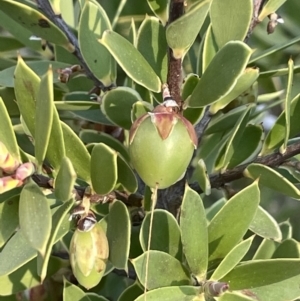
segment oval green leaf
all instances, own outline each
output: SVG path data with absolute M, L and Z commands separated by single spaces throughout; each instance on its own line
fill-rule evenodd
M 200 196 L 187 185 L 186 186 L 181 209 L 180 224 L 182 239 L 183 248 L 186 259 L 192 273 L 197 277 L 198 281 L 201 281 L 205 279 L 207 269 L 208 261 L 208 240 L 207 223 L 204 206 Z
M 115 268 L 124 270 L 128 273 L 128 260 L 130 245 L 131 223 L 129 213 L 127 208 L 123 202 L 119 201 L 115 201 L 110 208 L 108 217 L 107 232 L 107 237 L 109 245 L 109 259 Z
M 56 198 L 61 201 L 64 202 L 69 201 L 72 196 L 72 194 L 74 190 L 74 186 L 76 179 L 77 176 L 72 164 L 72 163 L 69 158 L 65 157 L 64 157 L 61 164 L 59 171 L 56 178 L 55 179 L 55 185 L 54 183 L 55 190 L 54 190 Z
M 195 299 L 196 297 L 199 293 L 199 288 L 191 286 L 174 286 L 172 287 L 165 287 L 152 290 L 146 293 L 146 295 L 142 295 L 140 296 L 136 299 L 133 301 L 144 301 L 146 297 L 148 301 L 156 301 L 160 300 L 169 301 L 193 301 L 202 300 L 200 299 Z
M 280 301 L 293 300 L 299 297 L 300 293 L 300 289 L 299 285 L 300 279 L 300 259 L 274 259 L 270 260 L 261 260 L 244 262 L 243 264 L 235 268 L 221 280 L 230 283 L 230 290 L 246 290 L 253 294 L 257 300 L 273 300 Z
M 281 231 L 279 226 L 275 219 L 265 210 L 260 206 L 259 206 L 257 211 L 250 225 L 249 229 L 254 233 L 262 237 L 267 239 L 271 239 L 275 241 L 281 241 L 282 237 Z
M 110 193 L 114 188 L 117 182 L 117 153 L 105 144 L 101 143 L 94 146 L 92 151 L 91 158 L 91 179 L 93 188 L 98 194 L 103 195 Z
M 300 253 L 299 242 L 294 239 L 286 239 L 278 246 L 273 255 L 272 258 L 298 258 L 300 257 Z
M 257 181 L 242 190 L 231 198 L 212 219 L 208 227 L 209 247 L 209 260 L 212 261 L 219 260 L 225 257 L 230 251 L 242 238 L 248 229 L 256 213 L 260 199 L 260 194 Z M 235 222 L 233 226 L 233 221 Z
M 1 10 L 8 15 L 14 20 L 20 24 L 25 28 L 31 31 L 35 35 L 44 39 L 49 42 L 63 46 L 70 50 L 74 50 L 74 46 L 70 44 L 65 34 L 55 25 L 41 13 L 31 7 L 21 3 L 15 1 L 5 0 L 1 0 Z
M 130 88 L 124 87 L 119 87 L 110 91 L 109 91 L 104 95 L 102 100 L 101 109 L 108 119 L 117 125 L 125 129 L 129 130 L 132 124 L 131 116 L 131 112 L 133 104 L 137 102 L 142 100 L 139 94 L 134 90 Z
M 210 15 L 212 26 L 214 36 L 218 46 L 220 48 L 228 42 L 234 40 L 238 40 L 243 41 L 247 34 L 249 28 L 253 13 L 253 1 L 251 0 L 242 1 L 228 0 L 226 2 L 222 0 L 213 0 L 210 9 Z
M 22 191 L 20 196 L 19 211 L 20 227 L 29 243 L 32 247 L 40 252 L 40 254 L 44 255 L 46 248 L 47 243 L 50 236 L 51 226 L 51 213 L 49 204 L 47 199 L 37 184 L 32 181 L 25 185 Z
M 36 103 L 35 122 L 35 156 L 40 170 L 46 155 L 52 127 L 53 115 L 53 76 L 52 67 L 50 66 L 48 71 L 42 78 L 40 82 L 39 89 L 37 95 Z
M 254 179 L 259 179 L 260 184 L 296 199 L 300 199 L 300 193 L 297 187 L 290 182 L 279 173 L 273 169 L 267 166 L 261 164 L 251 163 L 244 172 L 244 176 Z
M 241 261 L 248 251 L 252 243 L 254 236 L 251 236 L 251 237 L 243 241 L 234 247 L 225 257 L 219 265 L 214 271 L 210 278 L 210 280 L 218 280 L 222 278 L 228 273 Z
M 161 88 L 161 83 L 158 77 L 152 68 L 147 61 L 137 49 L 128 41 L 120 35 L 115 32 L 107 30 L 103 34 L 102 38 L 103 39 L 99 40 L 109 51 L 113 56 L 118 63 L 125 72 L 131 78 L 137 83 L 141 85 L 154 92 L 160 92 Z
M 159 251 L 151 250 L 144 253 L 142 255 L 132 260 L 132 263 L 135 269 L 138 278 L 142 285 L 145 286 L 145 276 L 147 256 L 149 252 L 148 277 L 147 285 L 147 289 L 150 290 L 157 288 L 168 286 L 190 285 L 190 278 L 187 274 L 181 262 L 176 259 L 170 255 L 166 253 Z
M 182 256 L 182 252 L 181 235 L 179 227 L 177 222 L 173 215 L 167 211 L 159 209 L 156 209 L 153 213 L 152 235 L 151 237 L 150 250 L 156 250 L 164 252 L 169 254 L 181 261 Z M 144 252 L 148 249 L 149 227 L 150 223 L 150 213 L 147 214 L 143 221 L 140 232 L 140 243 L 142 248 Z
M 86 1 L 82 11 L 79 23 L 79 43 L 83 58 L 95 76 L 104 83 L 105 86 L 110 86 L 115 80 L 116 74 L 116 65 L 114 60 L 108 50 L 101 44 L 98 41 L 101 37 L 104 31 L 111 28 L 109 20 L 103 8 L 95 1 Z
M 167 43 L 166 38 L 165 29 L 162 25 L 157 18 L 153 17 L 146 16 L 143 22 L 140 26 L 138 31 L 137 40 L 137 47 L 138 51 L 142 54 L 147 61 L 161 80 L 161 82 L 167 82 Z
M 194 42 L 204 22 L 207 15 L 211 0 L 205 0 L 207 1 L 202 1 L 196 4 L 185 14 L 173 22 L 167 27 L 166 34 L 167 41 L 169 46 L 173 52 L 173 56 L 177 59 L 182 58 Z
M 252 51 L 247 45 L 242 42 L 236 41 L 232 41 L 223 46 L 215 56 L 205 71 L 194 91 L 188 100 L 188 106 L 193 107 L 202 107 L 215 102 L 227 95 L 233 89 L 237 82 L 238 78 L 242 75 L 250 57 Z

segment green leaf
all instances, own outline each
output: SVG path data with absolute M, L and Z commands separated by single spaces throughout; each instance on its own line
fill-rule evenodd
M 36 103 L 35 124 L 35 156 L 39 167 L 41 170 L 43 162 L 45 158 L 50 138 L 51 131 L 52 127 L 53 115 L 53 76 L 52 67 L 50 66 L 48 71 L 41 79 L 37 95 Z
M 64 278 L 64 282 L 63 299 L 65 301 L 90 301 L 90 300 L 86 295 L 84 291 L 80 289 L 77 285 L 74 285 L 69 282 Z
M 215 56 L 205 71 L 203 75 L 188 101 L 188 105 L 191 107 L 202 107 L 215 102 L 227 95 L 233 89 L 237 82 L 239 77 L 242 75 L 247 64 L 252 51 L 247 45 L 239 41 L 232 41 L 223 46 Z M 221 64 L 222 68 L 220 69 Z
M 57 69 L 69 67 L 69 64 L 53 61 L 44 60 L 42 61 L 26 61 L 27 66 L 35 73 L 40 76 L 43 76 L 48 70 L 50 65 L 52 66 L 53 70 L 57 70 Z M 4 70 L 0 71 L 0 85 L 4 87 L 14 87 L 14 75 L 16 68 L 15 64 L 14 66 L 8 68 Z M 55 84 L 56 83 L 59 82 L 58 77 L 56 79 L 56 76 L 53 80 Z
M 165 26 L 168 20 L 169 5 L 169 1 L 167 0 L 147 0 L 148 4 L 155 15 L 159 18 L 162 23 L 163 26 Z
M 195 181 L 197 181 L 200 187 L 206 195 L 210 195 L 211 191 L 211 186 L 208 174 L 206 168 L 205 162 L 201 159 L 197 162 L 192 178 L 190 182 Z
M 264 138 L 263 128 L 261 124 L 257 125 L 248 124 L 245 129 L 243 134 L 238 144 L 237 149 L 238 151 L 234 152 L 234 153 L 227 168 L 232 168 L 236 166 L 255 159 L 258 155 L 261 150 Z
M 169 46 L 173 52 L 173 56 L 177 59 L 182 58 L 187 52 L 194 42 L 202 26 L 207 15 L 210 4 L 210 0 L 206 0 L 196 4 L 185 14 L 173 22 L 167 27 L 166 34 L 167 42 Z
M 6 147 L 9 153 L 16 159 L 20 161 L 21 161 L 19 149 L 16 138 L 11 121 L 11 120 L 5 105 L 5 104 L 0 96 L 0 128 L 5 130 L 0 131 L 0 140 Z
M 180 222 L 180 226 L 182 237 L 182 241 L 184 253 L 188 264 L 192 272 L 197 278 L 199 282 L 205 279 L 207 269 L 208 261 L 208 243 L 207 222 L 204 208 L 203 203 L 200 197 L 196 192 L 191 189 L 186 184 L 181 210 Z
M 251 237 L 245 240 L 244 240 L 234 247 L 225 257 L 219 265 L 214 271 L 211 277 L 210 276 L 210 280 L 218 280 L 222 278 L 227 274 L 241 261 L 248 251 L 252 243 L 254 236 L 251 236 Z
M 81 140 L 82 140 L 84 144 L 97 143 L 103 143 L 112 148 L 122 155 L 123 158 L 128 162 L 130 161 L 128 153 L 126 149 L 122 143 L 118 140 L 112 136 L 103 132 L 96 131 L 96 130 L 85 129 L 80 131 L 79 136 Z
M 190 279 L 180 261 L 168 254 L 163 252 L 154 250 L 150 250 L 150 251 L 144 252 L 142 255 L 132 260 L 132 263 L 135 269 L 138 278 L 142 285 L 145 286 L 145 276 L 147 256 L 148 252 L 149 252 L 148 277 L 147 289 L 150 290 L 157 288 L 168 286 L 190 285 Z
M 215 169 L 217 170 L 222 169 L 223 173 L 227 168 L 234 154 L 234 153 L 239 151 L 238 146 L 240 142 L 242 136 L 245 130 L 247 124 L 249 120 L 249 116 L 253 107 L 253 106 L 249 105 L 246 111 L 242 114 L 240 116 L 234 127 L 231 132 L 231 134 L 228 140 L 224 149 L 220 154 L 216 162 Z
M 294 239 L 286 239 L 278 246 L 273 255 L 272 258 L 298 258 L 300 257 L 300 253 L 299 242 Z
M 55 190 L 55 195 L 58 200 L 65 202 L 69 200 L 72 196 L 72 194 L 74 190 L 74 186 L 76 179 L 76 174 L 74 169 L 72 163 L 69 158 L 65 157 L 64 157 L 61 164 L 59 171 L 56 178 L 55 179 L 55 186 L 54 184 Z
M 73 199 L 70 200 L 65 202 L 64 204 L 60 206 L 55 208 L 52 213 L 52 226 L 49 239 L 44 257 L 40 256 L 40 254 L 38 254 L 38 274 L 40 275 L 41 281 L 42 283 L 45 278 L 47 273 L 47 271 L 51 253 L 56 239 L 59 233 L 59 231 L 62 225 L 74 203 Z
M 72 163 L 76 173 L 77 173 L 78 177 L 89 183 L 91 175 L 90 174 L 90 164 L 91 158 L 89 153 L 85 146 L 80 139 L 72 129 L 68 125 L 61 121 L 61 124 L 65 146 L 65 151 L 68 157 Z M 62 158 L 60 162 L 62 162 Z
M 110 208 L 108 217 L 107 232 L 107 237 L 109 244 L 109 259 L 115 268 L 124 270 L 128 273 L 128 260 L 130 244 L 131 223 L 128 210 L 124 203 L 120 201 L 115 201 Z
M 272 46 L 270 48 L 258 53 L 254 52 L 254 54 L 251 58 L 249 62 L 250 65 L 258 60 L 259 60 L 277 52 L 295 44 L 299 42 L 300 40 L 300 36 L 298 36 L 296 37 L 287 41 L 289 42 L 285 42 L 281 44 Z
M 25 64 L 21 57 L 19 57 L 14 77 L 15 81 L 15 93 L 17 101 L 18 106 L 23 119 L 31 135 L 31 136 L 35 137 L 36 121 L 36 100 L 38 96 L 39 90 L 40 80 L 38 76 Z M 61 160 L 64 156 L 65 151 L 64 146 L 64 139 L 61 128 L 58 114 L 56 110 L 53 113 L 53 119 L 52 126 L 48 148 L 46 157 L 54 168 L 60 167 Z M 53 108 L 54 111 L 54 105 Z
M 225 197 L 223 197 L 221 198 L 215 202 L 210 207 L 206 209 L 206 217 L 208 221 L 211 221 L 213 218 L 220 210 L 226 203 L 227 199 L 226 201 Z
M 20 226 L 29 244 L 35 249 L 43 256 L 45 252 L 47 243 L 50 236 L 51 226 L 51 213 L 47 198 L 44 195 L 41 190 L 35 182 L 31 181 L 25 185 L 21 193 L 20 197 L 19 210 Z
M 210 113 L 214 114 L 225 107 L 232 101 L 235 99 L 252 86 L 257 79 L 259 75 L 259 70 L 257 69 L 251 68 L 247 68 L 237 80 L 236 84 L 230 92 L 218 101 L 212 104 L 210 108 Z
M 215 261 L 224 258 L 230 251 L 243 237 L 256 213 L 260 199 L 260 193 L 258 187 L 258 183 L 256 181 L 242 190 L 231 198 L 214 217 L 211 221 L 208 227 L 209 247 L 209 261 Z M 235 221 L 234 227 L 231 221 Z
M 131 112 L 133 104 L 137 102 L 142 100 L 139 94 L 134 90 L 130 88 L 124 87 L 119 87 L 110 91 L 109 91 L 104 95 L 102 100 L 101 109 L 106 116 L 111 121 L 115 124 L 125 129 L 129 130 L 132 124 L 131 116 Z
M 277 243 L 272 240 L 264 239 L 260 244 L 253 257 L 253 260 L 264 259 L 271 259 L 273 254 L 275 251 L 277 247 L 278 243 Z
M 286 123 L 285 111 L 283 111 L 278 118 L 272 128 L 269 132 L 265 140 L 261 154 L 264 155 L 271 153 L 274 149 L 279 148 L 284 141 L 286 133 L 285 127 Z M 291 101 L 290 110 L 290 130 L 289 139 L 295 136 L 299 133 L 300 129 L 299 117 L 300 111 L 300 93 Z
M 212 25 L 210 24 L 206 32 L 204 40 L 202 56 L 202 70 L 197 71 L 202 74 L 206 70 L 213 58 L 216 54 L 218 50 L 218 47 L 216 43 L 214 35 L 212 29 Z
M 278 69 L 273 69 L 261 72 L 260 71 L 259 77 L 260 79 L 264 78 L 273 77 L 277 77 L 285 75 L 289 74 L 288 73 L 288 68 L 276 68 Z M 293 70 L 294 72 L 294 74 L 298 74 L 300 71 L 300 65 L 296 65 Z M 277 92 L 273 92 L 274 94 L 279 93 L 281 92 L 279 91 L 275 91 Z
M 159 77 L 162 83 L 167 81 L 167 43 L 166 38 L 165 29 L 162 25 L 157 18 L 153 17 L 146 16 L 139 28 L 137 38 L 137 49 L 144 57 Z
M 269 0 L 264 6 L 260 13 L 258 17 L 258 19 L 260 22 L 266 17 L 270 14 L 275 12 L 287 1 L 285 0 Z
M 230 290 L 242 290 L 246 289 L 253 294 L 256 299 L 261 300 L 273 300 L 280 301 L 293 300 L 300 295 L 299 281 L 300 281 L 300 259 L 273 259 L 271 260 L 262 260 L 245 262 L 241 265 L 235 268 L 221 280 L 223 281 L 230 282 Z
M 253 163 L 248 166 L 244 172 L 244 176 L 254 179 L 259 179 L 260 184 L 296 199 L 300 199 L 300 193 L 297 187 L 295 186 L 280 174 L 273 169 L 269 167 L 261 164 Z
M 293 232 L 293 228 L 289 220 L 285 221 L 279 224 L 282 235 L 282 238 L 285 239 L 292 238 L 293 233 L 291 232 Z
M 115 32 L 107 30 L 103 33 L 102 39 L 98 41 L 100 41 L 110 52 L 121 67 L 129 77 L 139 84 L 154 92 L 160 92 L 161 88 L 161 83 L 158 77 L 152 68 L 146 60 L 141 54 L 131 43 L 121 36 Z
M 167 211 L 159 209 L 156 209 L 153 213 L 153 220 L 151 241 L 149 250 L 156 250 L 165 252 L 181 261 L 182 256 L 182 252 L 181 235 L 179 227 L 177 222 L 173 215 Z M 144 253 L 148 248 L 149 229 L 150 223 L 150 213 L 149 211 L 143 221 L 140 232 L 140 243 Z
M 257 211 L 250 225 L 249 229 L 254 233 L 262 237 L 267 239 L 271 239 L 275 241 L 281 241 L 282 237 L 282 235 L 278 224 L 274 218 L 265 210 L 260 206 L 259 206 Z
M 240 1 L 230 0 L 225 2 L 222 0 L 213 0 L 210 9 L 210 15 L 212 26 L 213 33 L 218 46 L 220 48 L 228 42 L 234 40 L 238 40 L 243 41 L 247 34 L 249 28 L 253 13 L 253 0 Z
M 285 113 L 285 134 L 283 146 L 282 146 L 280 150 L 283 154 L 285 152 L 287 147 L 288 141 L 290 134 L 290 127 L 291 103 L 291 97 L 293 81 L 293 73 L 294 63 L 292 59 L 289 59 L 288 66 L 289 71 L 288 76 L 287 90 L 286 94 L 284 107 Z
M 228 292 L 228 291 L 221 295 L 218 299 L 218 301 L 253 301 L 255 300 L 255 296 L 253 296 L 246 290 L 243 292 L 244 291 L 240 292 L 236 291 L 232 292 Z
M 134 300 L 142 294 L 143 294 L 144 290 L 140 283 L 137 281 L 134 282 L 134 283 L 123 291 L 118 300 L 119 301 L 123 301 Z
M 19 195 L 17 195 L 6 199 L 8 200 L 5 201 L 0 203 L 0 217 L 1 215 L 0 224 L 0 247 L 2 248 L 3 246 L 13 234 L 18 226 L 19 224 L 18 207 L 19 209 Z
M 49 42 L 63 46 L 68 50 L 72 50 L 75 48 L 69 42 L 65 34 L 61 30 L 42 14 L 39 11 L 32 8 L 31 7 L 15 1 L 5 0 L 1 0 L 1 9 L 4 13 L 8 14 L 11 18 L 20 24 L 25 28 L 31 31 L 33 34 L 46 40 Z
M 4 276 L 0 276 L 0 299 L 2 300 L 4 297 L 1 296 L 8 296 L 7 301 L 15 300 L 15 296 L 11 295 L 25 290 L 41 284 L 41 282 L 36 270 L 36 260 L 31 260 L 31 261 L 17 269 L 16 271 Z M 61 268 L 63 268 L 62 260 L 56 257 L 51 257 L 50 261 L 48 273 L 49 277 L 55 273 Z
M 165 287 L 152 290 L 146 293 L 147 299 L 147 301 L 156 301 L 160 300 L 169 301 L 196 301 L 200 299 L 195 299 L 196 297 L 199 293 L 199 288 L 192 286 L 173 286 L 171 287 Z M 141 296 L 134 300 L 135 301 L 144 301 L 145 299 L 145 295 L 141 295 Z
M 116 65 L 114 60 L 106 48 L 101 44 L 98 41 L 101 37 L 104 31 L 111 28 L 109 20 L 103 8 L 95 1 L 86 1 L 81 14 L 79 25 L 79 43 L 83 58 L 95 76 L 104 83 L 105 86 L 110 86 L 115 80 L 116 74 Z
M 123 157 L 118 154 L 117 159 L 117 184 L 123 185 L 122 186 L 124 190 L 130 193 L 133 193 L 137 191 L 138 185 L 136 177 L 131 167 L 130 166 Z
M 93 188 L 98 194 L 103 195 L 110 193 L 114 188 L 117 182 L 117 153 L 109 147 L 102 143 L 99 143 L 93 147 L 91 158 L 91 179 Z
M 140 117 L 145 114 L 152 111 L 153 110 L 153 106 L 149 103 L 144 101 L 136 101 L 132 106 L 131 114 L 131 118 L 132 122 L 133 122 Z

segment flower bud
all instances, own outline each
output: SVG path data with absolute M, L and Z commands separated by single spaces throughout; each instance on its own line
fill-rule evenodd
M 14 188 L 21 186 L 23 183 L 23 182 L 11 176 L 8 176 L 0 178 L 0 194 L 1 194 L 8 191 L 13 189 Z
M 8 151 L 5 145 L 1 142 L 0 143 L 0 168 L 6 173 L 12 173 L 16 170 L 20 163 L 19 162 L 19 161 L 14 158 Z
M 29 177 L 30 176 L 35 172 L 35 167 L 33 163 L 29 162 L 22 164 L 17 168 L 15 175 L 15 178 L 20 180 L 22 181 Z
M 153 188 L 157 187 L 160 189 L 167 188 L 182 178 L 192 158 L 193 152 L 197 145 L 197 137 L 194 129 L 191 123 L 185 118 L 174 110 L 174 101 L 169 100 L 158 106 L 150 113 L 144 115 L 137 119 L 131 127 L 129 141 L 129 151 L 132 164 L 146 185 Z
M 81 219 L 78 223 L 78 227 L 74 233 L 70 245 L 70 262 L 74 274 L 79 283 L 87 289 L 89 289 L 97 285 L 100 281 L 105 271 L 106 266 L 106 262 L 108 258 L 109 252 L 108 242 L 105 233 L 101 227 L 101 225 L 89 215 L 86 217 Z

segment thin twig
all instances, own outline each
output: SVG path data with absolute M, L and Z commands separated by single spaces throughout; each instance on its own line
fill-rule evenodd
M 39 8 L 45 15 L 47 17 L 59 28 L 64 32 L 68 39 L 70 43 L 74 46 L 75 50 L 72 53 L 76 56 L 85 72 L 88 78 L 89 78 L 94 82 L 95 86 L 100 88 L 103 91 L 111 90 L 112 86 L 107 87 L 96 77 L 95 76 L 86 63 L 81 53 L 79 46 L 78 40 L 66 23 L 62 18 L 60 14 L 56 14 L 48 0 L 37 0 L 37 3 Z

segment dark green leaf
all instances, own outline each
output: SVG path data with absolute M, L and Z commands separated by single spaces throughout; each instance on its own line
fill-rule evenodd
M 299 258 L 300 256 L 299 242 L 294 239 L 286 239 L 278 246 L 273 255 L 272 258 Z

